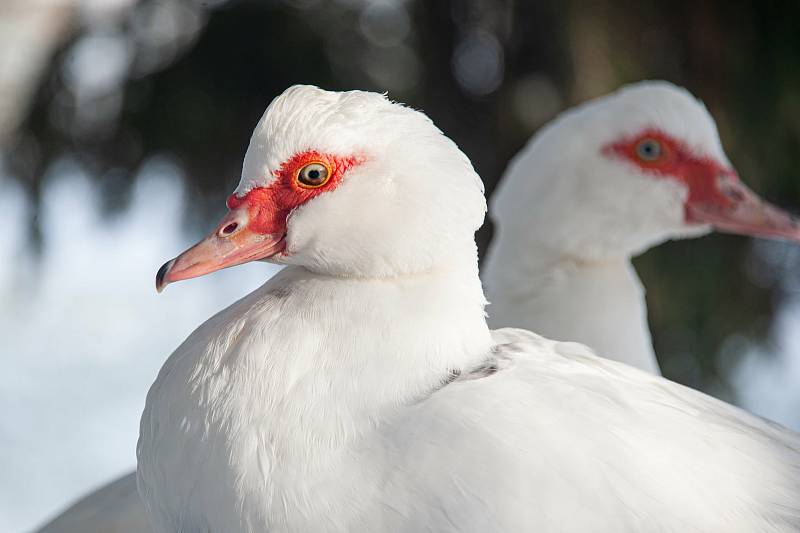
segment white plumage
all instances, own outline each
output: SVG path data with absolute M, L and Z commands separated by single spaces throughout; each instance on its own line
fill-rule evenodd
M 660 372 L 650 338 L 644 290 L 631 263 L 631 258 L 666 240 L 698 236 L 715 228 L 736 233 L 798 239 L 800 235 L 791 217 L 760 201 L 736 179 L 736 198 L 725 189 L 728 184 L 715 174 L 731 168 L 720 142 L 715 123 L 704 106 L 687 91 L 666 82 L 640 82 L 567 111 L 537 133 L 510 164 L 492 200 L 491 214 L 497 228 L 483 274 L 489 301 L 489 323 L 496 327 L 523 327 L 554 339 L 578 341 L 592 347 L 599 354 L 654 373 Z M 634 139 L 643 132 L 660 132 L 678 141 L 686 151 L 664 161 L 663 167 L 647 164 L 636 165 L 606 148 L 617 140 Z M 705 209 L 702 223 L 692 216 L 691 209 Z M 714 205 L 715 201 L 730 200 L 730 205 Z M 720 191 L 709 199 L 708 191 Z M 700 191 L 693 197 L 692 186 Z
M 139 488 L 157 531 L 411 531 L 776 531 L 800 529 L 800 439 L 796 435 L 694 391 L 594 355 L 581 345 L 550 341 L 521 330 L 488 331 L 472 235 L 485 213 L 480 182 L 463 154 L 422 115 L 367 92 L 331 93 L 308 87 L 294 87 L 273 102 L 256 131 L 245 161 L 244 189 L 272 186 L 277 169 L 293 154 L 309 150 L 361 156 L 365 163 L 346 171 L 340 186 L 295 208 L 286 225 L 286 250 L 271 259 L 290 265 L 261 288 L 217 315 L 196 330 L 168 360 L 148 395 L 139 444 Z M 159 275 L 168 280 L 172 266 L 192 263 L 184 255 Z
M 260 289 L 206 322 L 171 356 L 149 394 L 140 443 L 140 486 L 157 531 L 476 531 L 727 531 L 797 531 L 800 527 L 800 437 L 697 392 L 594 355 L 581 345 L 551 341 L 521 330 L 487 330 L 472 236 L 484 213 L 481 185 L 464 155 L 421 115 L 368 93 L 331 93 L 299 86 L 276 99 L 257 128 L 245 161 L 240 192 L 271 185 L 275 169 L 297 151 L 314 150 L 364 156 L 364 163 L 347 172 L 341 186 L 292 211 L 287 229 L 288 268 Z M 558 267 L 543 285 L 530 284 L 530 261 L 506 277 L 539 290 L 557 281 L 577 283 L 568 308 L 555 296 L 538 300 L 545 308 L 591 318 L 595 312 L 612 317 L 605 327 L 647 332 L 639 286 L 626 257 L 592 264 L 592 276 L 572 274 L 583 262 Z M 576 217 L 589 234 L 583 242 L 551 225 L 551 241 L 540 227 L 559 205 L 543 201 L 544 209 L 527 209 L 534 238 L 520 242 L 515 252 L 535 261 L 561 240 L 595 250 L 638 250 L 671 235 L 669 200 L 651 229 L 621 245 L 603 243 L 604 231 L 621 222 L 609 207 Z M 130 490 L 130 476 L 112 486 L 118 515 L 108 517 L 107 498 L 95 495 L 60 522 L 83 531 L 141 531 L 141 510 Z M 617 310 L 590 306 L 622 287 L 629 301 Z M 664 182 L 652 200 L 684 195 L 679 188 Z M 522 204 L 537 197 L 507 184 L 503 189 Z M 645 188 L 633 193 L 648 214 L 655 211 Z M 530 160 L 521 155 L 511 170 L 522 175 Z M 587 144 L 567 135 L 576 158 Z M 633 349 L 651 346 L 646 335 L 631 345 Z M 501 240 L 515 234 L 501 225 Z M 547 186 L 531 186 L 546 199 Z M 598 171 L 598 161 L 584 164 Z

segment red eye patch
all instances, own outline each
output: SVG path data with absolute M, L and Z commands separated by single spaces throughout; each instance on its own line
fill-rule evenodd
M 635 164 L 644 170 L 656 174 L 675 174 L 681 169 L 683 164 L 691 159 L 690 150 L 682 143 L 657 129 L 647 129 L 634 136 L 624 137 L 603 147 L 602 152 L 609 156 L 621 157 Z
M 339 156 L 320 153 L 316 151 L 306 151 L 295 155 L 283 163 L 279 169 L 274 172 L 275 179 L 269 186 L 252 189 L 242 197 L 232 194 L 226 201 L 228 209 L 236 209 L 246 206 L 248 213 L 248 230 L 263 234 L 285 233 L 287 218 L 292 210 L 322 193 L 335 189 L 341 182 L 347 170 L 364 161 L 362 157 L 354 156 Z M 298 175 L 303 168 L 312 163 L 320 163 L 330 170 L 330 176 L 324 184 L 316 188 L 303 187 L 298 182 Z
M 695 154 L 686 144 L 655 128 L 645 130 L 635 136 L 622 138 L 603 147 L 602 154 L 622 158 L 634 164 L 646 173 L 678 180 L 688 187 L 689 195 L 686 203 L 700 202 L 715 203 L 722 206 L 727 206 L 731 200 L 718 189 L 718 176 L 722 175 L 735 177 L 735 173 L 712 159 Z

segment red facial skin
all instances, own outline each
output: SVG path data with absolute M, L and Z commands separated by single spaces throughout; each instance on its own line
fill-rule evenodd
M 603 147 L 603 153 L 623 158 L 631 162 L 647 173 L 677 180 L 685 184 L 689 192 L 686 202 L 687 207 L 692 204 L 714 205 L 724 209 L 732 207 L 736 198 L 730 196 L 718 186 L 718 177 L 723 176 L 728 180 L 739 182 L 738 177 L 734 171 L 707 157 L 697 155 L 685 144 L 656 129 L 648 129 L 633 137 L 625 138 Z M 652 161 L 644 160 L 638 156 L 636 149 L 640 142 L 650 139 L 660 142 L 662 151 L 660 157 Z M 691 222 L 691 212 L 686 211 L 687 222 Z
M 241 197 L 234 193 L 227 199 L 226 206 L 232 210 L 246 208 L 248 213 L 248 229 L 254 232 L 265 234 L 285 234 L 287 219 L 292 210 L 321 194 L 335 189 L 341 182 L 345 174 L 349 169 L 363 161 L 362 157 L 350 156 L 344 157 L 320 153 L 315 151 L 307 151 L 295 155 L 281 165 L 280 169 L 274 172 L 276 180 L 266 187 L 254 188 Z M 330 177 L 321 187 L 308 188 L 301 185 L 296 178 L 303 167 L 314 162 L 320 162 L 329 169 Z
M 734 170 L 704 155 L 696 153 L 684 143 L 655 128 L 651 128 L 631 137 L 626 137 L 606 145 L 602 150 L 605 155 L 626 160 L 635 165 L 644 172 L 656 176 L 676 180 L 686 185 L 688 194 L 684 204 L 684 219 L 687 224 L 710 225 L 719 231 L 761 237 L 800 240 L 800 224 L 788 213 L 762 200 L 741 181 Z M 636 148 L 645 140 L 657 141 L 661 148 L 660 156 L 652 160 L 641 157 Z
M 285 237 L 287 230 L 287 219 L 294 209 L 321 194 L 335 189 L 342 181 L 346 171 L 363 161 L 363 157 L 324 154 L 314 151 L 307 151 L 295 155 L 283 164 L 275 174 L 275 179 L 268 186 L 254 188 L 241 197 L 232 194 L 226 202 L 230 211 L 211 234 L 191 248 L 163 265 L 156 275 L 156 287 L 159 292 L 170 283 L 199 276 L 225 268 L 286 253 Z M 320 163 L 328 169 L 328 179 L 318 186 L 306 186 L 297 179 L 301 169 L 311 163 Z

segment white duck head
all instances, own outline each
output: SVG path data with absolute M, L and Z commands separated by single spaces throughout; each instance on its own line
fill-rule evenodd
M 240 184 L 226 202 L 230 212 L 209 236 L 159 269 L 156 282 L 159 291 L 167 284 L 255 260 L 300 265 L 318 273 L 354 277 L 390 277 L 426 271 L 466 254 L 475 254 L 473 233 L 482 223 L 486 208 L 481 182 L 467 157 L 423 114 L 388 100 L 384 95 L 367 92 L 328 92 L 312 86 L 293 86 L 272 101 L 256 127 L 246 154 Z
M 747 235 L 800 240 L 800 226 L 791 216 L 764 202 L 740 181 L 721 145 L 716 125 L 704 105 L 685 90 L 666 82 L 640 82 L 567 111 L 539 132 L 514 160 L 492 201 L 492 210 L 504 239 L 517 244 L 561 250 L 566 255 L 590 261 L 637 254 L 664 240 L 698 235 L 714 230 Z

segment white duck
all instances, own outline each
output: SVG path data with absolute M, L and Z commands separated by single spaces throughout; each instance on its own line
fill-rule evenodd
M 490 325 L 522 327 L 554 339 L 579 341 L 592 347 L 599 354 L 654 373 L 660 373 L 650 338 L 644 290 L 631 263 L 631 258 L 668 239 L 699 236 L 714 229 L 733 233 L 800 240 L 800 227 L 789 215 L 760 200 L 738 178 L 722 148 L 715 123 L 704 106 L 687 91 L 666 82 L 640 82 L 567 111 L 538 132 L 510 164 L 492 200 L 492 216 L 497 229 L 483 274 L 489 301 Z
M 602 353 L 656 371 L 646 323 L 643 293 L 629 263 L 630 251 L 610 261 L 593 261 L 570 256 L 570 246 L 579 249 L 573 239 L 583 229 L 563 234 L 564 240 L 551 239 L 551 234 L 557 236 L 558 226 L 530 225 L 530 232 L 521 231 L 513 235 L 522 236 L 522 241 L 515 247 L 506 230 L 524 223 L 532 210 L 526 207 L 522 213 L 500 208 L 494 215 L 499 225 L 500 242 L 491 249 L 487 280 L 490 290 L 509 281 L 518 282 L 522 290 L 515 290 L 495 301 L 490 309 L 497 324 L 497 313 L 503 313 L 509 323 L 540 327 L 551 335 L 582 340 L 600 347 Z M 597 208 L 596 198 L 607 198 L 605 185 L 589 195 L 564 195 L 571 187 L 590 188 L 594 184 L 602 185 L 609 182 L 596 178 L 601 169 L 595 164 L 581 164 L 575 167 L 553 164 L 558 151 L 552 152 L 542 147 L 585 135 L 586 128 L 573 115 L 590 116 L 595 108 L 610 105 L 623 107 L 632 131 L 641 131 L 642 109 L 657 118 L 680 112 L 694 119 L 689 122 L 710 126 L 710 145 L 719 146 L 713 123 L 704 108 L 685 91 L 666 83 L 641 83 L 585 105 L 580 113 L 571 112 L 541 132 L 511 166 L 495 201 L 500 206 L 526 194 L 534 211 L 551 206 L 546 212 L 568 225 L 567 208 L 552 200 L 583 198 L 581 215 L 604 220 L 611 227 L 630 233 L 639 227 L 630 225 L 627 212 L 624 218 L 606 220 L 603 215 L 621 214 L 619 208 L 637 204 L 617 195 L 613 197 L 622 203 L 612 210 Z M 144 531 L 143 509 L 139 505 L 132 474 L 84 499 L 41 531 Z M 593 152 L 589 146 L 598 139 L 587 139 L 584 143 L 573 142 L 565 143 L 576 151 L 575 160 L 596 155 L 605 158 L 598 145 Z M 764 221 L 753 220 L 748 228 L 726 228 L 732 230 L 758 234 L 771 231 Z M 587 304 L 597 302 L 618 309 L 616 313 L 591 313 Z M 606 330 L 592 330 L 588 324 L 607 324 L 614 335 L 602 335 Z M 537 313 L 535 294 L 546 295 L 541 304 L 549 312 Z M 660 239 L 683 236 L 685 231 L 668 234 L 675 229 L 670 226 L 660 229 L 667 234 Z M 592 301 L 570 296 L 573 284 L 575 291 L 593 295 Z M 547 187 L 550 179 L 570 183 L 570 187 L 562 188 Z M 548 256 L 550 241 L 565 248 Z M 539 166 L 544 160 L 550 163 L 544 167 L 559 170 L 548 175 Z M 790 231 L 787 218 L 772 217 Z M 509 255 L 510 261 L 498 261 L 499 254 Z M 651 184 L 653 177 L 646 175 L 638 177 Z M 588 168 L 589 172 L 567 172 Z M 600 315 L 606 318 L 605 322 L 596 320 Z M 630 244 L 618 248 L 624 252 Z M 584 228 L 595 227 L 590 222 Z M 566 316 L 573 320 L 558 320 Z M 115 505 L 109 511 L 109 501 Z
M 616 531 L 797 531 L 800 526 L 800 437 L 698 392 L 594 355 L 581 345 L 550 341 L 523 330 L 488 330 L 472 232 L 482 223 L 485 208 L 481 184 L 465 155 L 422 114 L 366 92 L 337 93 L 295 86 L 273 101 L 255 131 L 246 156 L 240 186 L 228 202 L 230 213 L 209 237 L 160 269 L 157 286 L 259 258 L 290 265 L 265 285 L 200 326 L 170 357 L 149 393 L 139 440 L 139 488 L 157 531 L 295 531 L 299 532 L 380 531 Z

